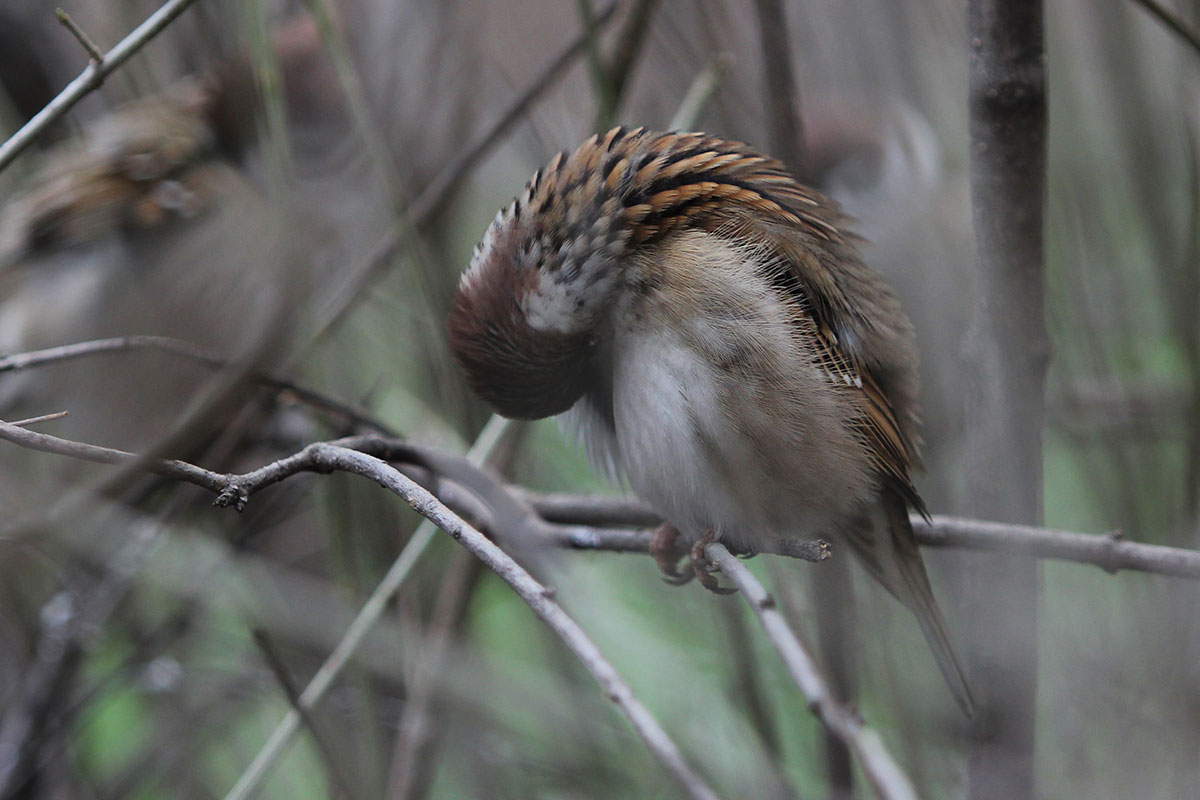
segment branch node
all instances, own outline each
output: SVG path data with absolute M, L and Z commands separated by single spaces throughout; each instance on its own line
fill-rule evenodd
M 218 494 L 213 503 L 217 507 L 232 507 L 239 512 L 243 511 L 249 499 L 249 494 L 244 486 L 236 482 L 232 482 L 223 488 Z
M 1119 546 L 1124 542 L 1124 532 L 1119 529 L 1115 529 L 1108 532 L 1104 535 L 1105 544 L 1104 553 L 1105 558 L 1100 565 L 1103 570 L 1110 574 L 1117 574 L 1120 570 L 1120 558 L 1118 550 Z
M 547 585 L 542 588 L 541 593 L 543 597 L 549 600 L 555 600 L 557 595 L 557 588 L 551 585 Z

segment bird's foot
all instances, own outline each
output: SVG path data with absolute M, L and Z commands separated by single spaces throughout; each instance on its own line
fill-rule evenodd
M 695 578 L 708 590 L 717 594 L 732 594 L 737 590 L 720 586 L 714 574 L 717 568 L 708 560 L 705 549 L 708 544 L 716 541 L 715 531 L 710 529 L 688 549 L 677 528 L 669 523 L 664 523 L 651 535 L 650 552 L 663 575 L 664 581 L 672 585 L 683 585 Z M 682 571 L 678 568 L 679 560 L 686 556 L 689 558 L 687 570 Z
M 708 558 L 705 551 L 708 544 L 716 542 L 716 535 L 714 530 L 710 529 L 692 545 L 690 556 L 690 564 L 692 572 L 698 579 L 704 588 L 716 594 L 725 595 L 736 593 L 736 589 L 721 586 L 713 573 L 718 570 Z

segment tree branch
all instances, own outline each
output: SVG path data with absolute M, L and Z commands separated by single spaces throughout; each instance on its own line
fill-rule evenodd
M 1090 534 L 934 514 L 930 523 L 917 516 L 911 518 L 917 541 L 924 546 L 1015 553 L 1097 566 L 1110 572 L 1130 570 L 1183 578 L 1200 579 L 1200 551 L 1141 543 L 1128 540 L 1118 532 Z M 636 552 L 648 551 L 649 533 L 619 529 L 610 526 L 655 527 L 662 521 L 654 511 L 638 500 L 619 496 L 559 493 L 543 494 L 516 487 L 509 487 L 547 521 L 554 524 L 551 531 L 560 545 L 573 548 Z M 777 549 L 786 550 L 791 546 L 784 544 Z
M 171 22 L 197 0 L 169 0 L 106 54 L 98 59 L 93 55 L 91 61 L 81 74 L 63 89 L 58 95 L 27 123 L 0 146 L 0 171 L 5 168 L 39 136 L 55 122 L 64 116 L 79 100 L 99 87 L 106 78 L 166 27 Z
M 692 82 L 667 126 L 668 131 L 689 131 L 695 128 L 699 119 L 724 76 L 732 68 L 732 58 L 726 53 L 719 53 L 707 62 Z
M 304 457 L 288 466 L 292 474 L 301 470 L 322 472 L 343 471 L 366 477 L 405 500 L 414 510 L 448 533 L 514 589 L 539 618 L 551 628 L 589 671 L 608 697 L 624 713 L 646 745 L 693 800 L 716 800 L 717 795 L 689 766 L 676 746 L 649 711 L 635 698 L 629 686 L 576 622 L 554 600 L 554 591 L 540 583 L 484 535 L 460 518 L 428 492 L 392 466 L 377 457 L 333 443 L 317 443 L 304 449 L 297 457 Z M 227 800 L 250 797 L 250 789 L 235 787 Z
M 1200 551 L 1127 541 L 1118 531 L 1101 534 L 1086 534 L 1028 526 L 935 515 L 930 523 L 913 518 L 913 526 L 919 544 L 934 547 L 947 547 L 1013 553 L 1094 565 L 1112 573 L 1123 569 L 1183 578 L 1200 579 Z
M 425 471 L 424 483 L 444 502 L 480 520 L 500 538 L 541 539 L 565 548 L 619 552 L 649 552 L 650 531 L 627 528 L 655 528 L 663 520 L 640 500 L 618 496 L 542 493 L 503 484 L 498 478 L 463 457 L 403 440 L 366 434 L 322 443 L 349 448 L 399 463 L 405 472 Z M 1013 553 L 1093 565 L 1111 572 L 1127 570 L 1200 580 L 1200 551 L 1129 541 L 1117 532 L 1086 534 L 1045 528 L 935 515 L 929 523 L 918 517 L 911 518 L 918 543 L 926 546 Z M 151 474 L 184 481 L 218 493 L 216 504 L 243 508 L 250 495 L 299 471 L 314 471 L 305 450 L 242 475 L 216 473 L 183 461 L 146 457 L 115 449 L 70 441 L 0 421 L 0 438 L 29 449 L 117 466 L 134 464 Z M 821 541 L 781 540 L 762 552 L 820 562 L 832 554 L 830 544 Z
M 350 781 L 340 766 L 324 733 L 318 726 L 309 709 L 300 703 L 300 693 L 282 655 L 266 631 L 260 628 L 253 631 L 253 639 L 261 652 L 270 671 L 279 685 L 293 710 L 299 715 L 302 725 L 307 728 L 315 746 L 329 774 L 330 794 L 335 797 L 340 796 L 353 800 L 358 797 L 358 793 L 352 790 Z

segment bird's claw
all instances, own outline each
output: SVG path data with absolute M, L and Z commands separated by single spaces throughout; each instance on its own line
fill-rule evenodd
M 714 531 L 708 531 L 687 550 L 681 543 L 679 531 L 671 524 L 665 523 L 652 534 L 650 552 L 663 575 L 664 582 L 676 586 L 684 585 L 695 578 L 709 591 L 722 595 L 734 593 L 735 589 L 722 587 L 714 575 L 715 568 L 708 559 L 705 553 L 706 546 L 716 540 Z M 685 556 L 689 557 L 688 568 L 683 571 L 678 570 L 678 562 Z
M 716 541 L 715 532 L 710 529 L 693 544 L 690 554 L 690 565 L 693 573 L 708 591 L 721 595 L 734 594 L 737 589 L 722 587 L 713 573 L 718 569 L 709 560 L 706 553 L 707 545 Z

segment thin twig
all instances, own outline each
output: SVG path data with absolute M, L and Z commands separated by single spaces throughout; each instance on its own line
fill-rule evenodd
M 1134 0 L 1134 2 L 1160 21 L 1172 32 L 1178 36 L 1200 55 L 1200 33 L 1175 12 L 1155 0 Z
M 638 531 L 567 524 L 545 524 L 533 527 L 537 535 L 557 546 L 571 549 L 645 553 L 650 551 L 652 531 Z M 825 540 L 777 539 L 763 545 L 757 553 L 784 556 L 812 562 L 819 562 L 830 558 L 834 551 Z
M 432 532 L 427 536 L 419 536 L 420 530 L 410 540 L 345 632 L 342 638 L 302 693 L 293 709 L 282 719 L 253 760 L 227 795 L 225 800 L 244 800 L 255 795 L 261 783 L 298 731 L 301 722 L 300 709 L 311 709 L 320 701 L 383 613 L 390 599 L 399 589 L 432 539 Z
M 1130 570 L 1183 578 L 1200 579 L 1200 551 L 1130 541 L 1116 532 L 1092 534 L 939 515 L 934 515 L 930 524 L 915 516 L 911 518 L 917 542 L 925 546 L 1016 553 L 1098 566 L 1108 571 Z M 560 544 L 579 549 L 639 552 L 648 550 L 649 534 L 644 531 L 621 530 L 610 526 L 655 527 L 663 520 L 640 500 L 618 496 L 559 493 L 543 494 L 516 487 L 509 488 L 557 529 L 555 535 Z M 779 543 L 776 549 L 787 550 L 791 545 Z
M 437 209 L 441 207 L 449 196 L 465 177 L 511 130 L 526 114 L 531 106 L 558 82 L 584 51 L 588 41 L 586 33 L 581 33 L 565 47 L 544 67 L 542 72 L 518 95 L 485 132 L 463 150 L 461 154 L 443 170 L 415 200 L 408 212 L 413 225 L 420 225 Z M 617 3 L 611 2 L 595 16 L 596 29 L 601 29 L 612 20 Z
M 878 796 L 887 800 L 915 800 L 916 796 L 910 781 L 891 756 L 875 733 L 864 725 L 859 717 L 836 701 L 812 658 L 804 648 L 776 607 L 775 601 L 749 570 L 721 544 L 716 542 L 706 545 L 705 554 L 738 589 L 762 624 L 765 633 L 781 657 L 792 678 L 806 698 L 810 709 L 828 729 L 849 747 Z
M 0 373 L 15 371 L 106 353 L 149 349 L 170 353 L 219 370 L 234 366 L 230 360 L 191 342 L 168 337 L 142 335 L 93 340 L 0 357 Z M 395 435 L 395 430 L 362 408 L 283 377 L 259 372 L 252 372 L 246 377 L 258 383 L 287 394 L 291 397 L 310 406 L 342 418 L 345 422 L 389 436 Z
M 99 87 L 107 77 L 160 32 L 171 22 L 197 0 L 169 0 L 100 59 L 91 61 L 81 74 L 63 89 L 58 95 L 27 123 L 0 146 L 0 171 L 5 168 L 39 136 L 55 122 L 64 116 L 79 100 Z
M 1117 531 L 1101 534 L 1084 534 L 1043 528 L 944 516 L 933 516 L 931 524 L 914 518 L 913 523 L 917 541 L 927 546 L 1023 553 L 1037 557 L 1065 560 L 1098 566 L 1107 571 L 1131 570 L 1184 578 L 1200 579 L 1200 551 L 1128 541 Z
M 589 77 L 592 84 L 596 109 L 596 127 L 602 129 L 611 124 L 616 105 L 616 93 L 611 74 L 601 51 L 597 21 L 590 0 L 576 0 L 583 31 L 586 35 Z
M 104 59 L 104 54 L 98 46 L 82 29 L 64 9 L 58 7 L 55 11 L 56 19 L 72 34 L 84 49 L 93 63 L 101 63 Z
M 541 493 L 510 485 L 509 490 L 533 506 L 539 515 L 549 522 L 604 527 L 614 526 L 653 527 L 661 525 L 662 517 L 648 505 L 638 499 L 627 496 L 565 493 Z
M 0 439 L 5 439 L 26 448 L 95 463 L 135 466 L 149 473 L 172 479 L 187 482 L 220 493 L 235 480 L 236 476 L 214 472 L 183 461 L 142 456 L 124 451 L 69 440 L 25 429 L 6 422 L 0 422 Z
M 38 424 L 63 418 L 68 415 L 68 411 L 59 411 L 61 412 L 52 413 L 10 422 L 8 424 L 18 427 L 29 427 Z
M 595 127 L 599 130 L 605 130 L 613 125 L 636 61 L 650 28 L 650 20 L 658 0 L 632 0 L 630 9 L 614 43 L 611 58 L 606 59 L 602 52 L 599 38 L 600 28 L 589 0 L 577 0 L 582 24 L 587 37 L 590 75 L 595 95 Z

